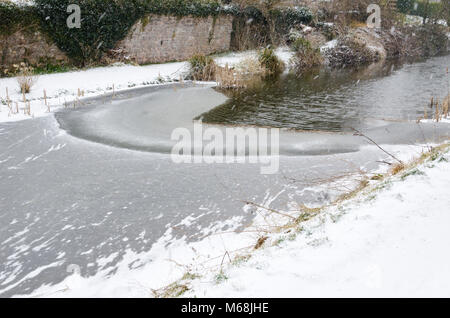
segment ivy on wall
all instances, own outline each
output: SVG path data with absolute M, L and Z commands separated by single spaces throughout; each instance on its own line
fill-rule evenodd
M 305 7 L 288 7 L 281 9 L 273 9 L 269 11 L 270 19 L 272 20 L 276 30 L 280 34 L 288 34 L 291 28 L 300 24 L 307 24 L 312 22 L 314 16 L 310 9 Z
M 8 36 L 16 32 L 20 29 L 31 29 L 36 26 L 39 26 L 40 21 L 36 15 L 34 8 L 26 6 L 24 7 L 20 7 L 12 3 L 8 2 L 0 2 L 0 36 Z
M 103 53 L 113 48 L 118 41 L 125 37 L 132 26 L 144 13 L 144 8 L 140 2 L 135 0 L 35 0 L 35 7 L 37 14 L 42 22 L 42 28 L 45 33 L 49 34 L 58 47 L 63 51 L 77 64 L 82 66 L 100 59 Z M 71 4 L 76 4 L 80 6 L 81 10 L 81 28 L 68 28 L 67 23 L 68 14 L 67 8 Z

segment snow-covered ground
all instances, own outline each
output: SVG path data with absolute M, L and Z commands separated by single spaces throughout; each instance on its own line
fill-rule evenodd
M 344 204 L 332 208 L 301 227 L 297 232 L 282 233 L 270 241 L 268 245 L 277 244 L 257 252 L 247 261 L 227 268 L 220 278 L 222 282 L 218 284 L 212 277 L 195 280 L 187 295 L 203 297 L 396 297 L 450 297 L 450 256 L 447 251 L 450 243 L 450 199 L 448 190 L 450 185 L 450 157 L 448 153 L 417 168 L 381 183 L 372 191 Z
M 175 63 L 156 64 L 144 66 L 138 66 L 119 64 L 106 67 L 99 67 L 85 70 L 37 76 L 35 83 L 30 93 L 26 94 L 26 98 L 30 103 L 31 115 L 24 114 L 25 104 L 17 82 L 17 77 L 0 78 L 0 122 L 7 122 L 45 116 L 52 112 L 56 110 L 65 104 L 71 105 L 86 97 L 98 96 L 106 93 L 119 92 L 134 88 L 161 84 L 169 82 L 180 81 L 189 70 L 189 64 L 185 62 L 173 62 Z M 227 64 L 231 67 L 249 57 L 257 57 L 257 51 L 248 51 L 246 52 L 224 54 L 215 58 L 219 65 Z M 293 53 L 284 47 L 276 50 L 277 56 L 288 65 Z M 12 111 L 8 110 L 6 93 L 7 89 Z M 44 89 L 46 93 L 48 107 L 44 101 Z

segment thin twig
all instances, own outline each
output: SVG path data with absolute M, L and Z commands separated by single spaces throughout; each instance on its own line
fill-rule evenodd
M 292 216 L 270 208 L 262 206 L 253 202 L 245 201 L 241 201 L 246 204 L 255 206 L 256 207 L 264 209 L 273 213 L 275 213 L 292 219 L 295 220 L 296 218 Z
M 360 136 L 364 137 L 376 146 L 385 153 L 401 164 L 404 165 L 404 163 L 399 159 L 392 154 L 387 151 L 384 149 L 377 143 L 372 139 L 361 132 L 354 128 L 350 128 L 354 131 Z

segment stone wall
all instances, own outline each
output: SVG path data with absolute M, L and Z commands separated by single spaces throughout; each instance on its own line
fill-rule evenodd
M 131 30 L 128 36 L 123 40 L 119 42 L 115 50 L 113 50 L 111 58 L 104 60 L 108 63 L 126 58 L 139 64 L 156 63 L 185 60 L 198 53 L 207 55 L 230 50 L 231 40 L 233 29 L 233 17 L 229 16 L 209 17 L 205 18 L 164 16 L 152 15 L 139 21 Z M 7 36 L 0 37 L 0 76 L 5 74 L 5 70 L 11 70 L 15 64 L 25 62 L 33 66 L 43 66 L 47 64 L 59 65 L 69 63 L 66 54 L 50 41 L 40 32 L 32 28 L 28 28 Z M 118 54 L 113 52 L 121 52 Z
M 118 44 L 116 51 L 122 51 L 121 55 L 139 64 L 156 63 L 185 60 L 198 53 L 206 55 L 230 50 L 233 19 L 231 16 L 207 17 L 209 18 L 163 16 L 151 15 L 135 24 L 126 39 L 125 39 Z
M 38 31 L 27 30 L 25 31 L 19 31 L 8 36 L 1 37 L 0 48 L 0 69 L 4 70 L 22 62 L 26 62 L 32 65 L 40 65 L 50 63 L 57 65 L 69 60 L 66 56 L 56 45 L 51 43 L 44 35 Z

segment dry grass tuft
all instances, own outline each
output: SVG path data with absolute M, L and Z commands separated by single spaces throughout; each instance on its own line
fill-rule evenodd
M 447 118 L 449 118 L 448 117 L 450 113 L 450 94 L 448 95 L 447 95 L 442 103 L 442 117 Z
M 258 239 L 256 245 L 255 243 L 254 249 L 256 250 L 260 248 L 261 248 L 268 238 L 267 236 L 263 236 Z
M 404 170 L 405 170 L 406 167 L 405 164 L 401 163 L 397 163 L 395 164 L 391 167 L 390 172 L 391 175 L 395 175 L 399 173 Z
M 238 75 L 240 74 L 233 68 L 230 68 L 227 63 L 224 67 L 217 66 L 216 69 L 216 82 L 218 83 L 219 87 L 228 89 L 233 88 L 238 88 L 245 87 L 242 77 Z
M 216 66 L 216 80 L 219 86 L 219 87 L 227 89 L 244 88 L 248 88 L 257 83 L 261 81 L 263 77 L 267 74 L 267 71 L 256 58 L 248 57 L 242 61 L 234 67 L 229 67 L 227 63 L 224 67 Z
M 215 79 L 217 66 L 212 58 L 201 54 L 195 54 L 189 61 L 191 67 L 190 76 L 193 80 L 206 81 L 212 81 Z
M 431 101 L 429 106 L 431 110 L 431 119 L 434 121 L 439 122 L 443 120 L 448 118 L 450 114 L 450 94 L 444 98 L 442 102 L 440 102 L 438 98 L 431 97 Z M 428 111 L 426 106 L 424 109 L 424 113 L 423 117 L 419 117 L 417 120 L 418 124 L 423 119 L 428 119 Z
M 155 298 L 173 298 L 178 297 L 182 295 L 186 292 L 189 291 L 189 287 L 187 285 L 178 283 L 179 282 L 175 282 L 161 289 L 157 290 L 153 290 L 153 294 Z
M 234 67 L 231 67 L 227 64 L 223 67 L 216 64 L 212 58 L 204 55 L 194 55 L 189 61 L 191 67 L 190 76 L 191 80 L 208 81 L 216 81 L 219 87 L 227 89 L 248 88 L 252 82 L 259 79 L 267 74 L 267 69 L 255 58 L 247 58 Z
M 21 65 L 18 77 L 17 76 L 17 80 L 19 87 L 20 91 L 22 94 L 26 94 L 30 92 L 32 87 L 35 83 L 37 79 L 36 78 L 33 74 L 33 69 L 31 66 L 27 66 L 25 63 L 21 63 Z

